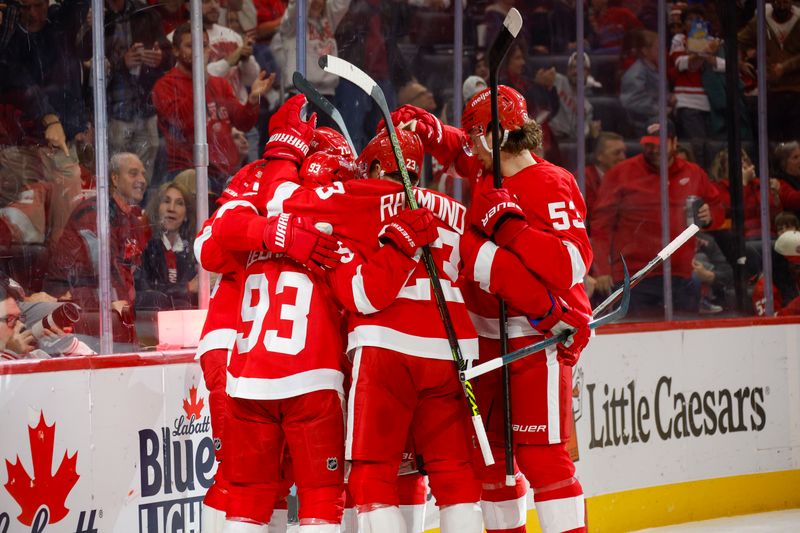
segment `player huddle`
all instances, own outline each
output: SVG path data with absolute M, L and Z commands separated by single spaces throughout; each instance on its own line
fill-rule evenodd
M 231 181 L 217 209 L 198 236 L 194 251 L 203 268 L 219 273 L 198 352 L 210 396 L 212 427 L 220 467 L 204 502 L 203 531 L 230 533 L 269 533 L 286 530 L 286 496 L 293 483 L 298 488 L 300 532 L 421 533 L 428 484 L 438 504 L 441 532 L 525 532 L 527 480 L 533 488 L 540 524 L 545 531 L 585 531 L 583 492 L 564 444 L 571 430 L 571 370 L 589 339 L 590 308 L 581 282 L 593 257 L 584 226 L 585 206 L 572 174 L 531 154 L 541 141 L 541 130 L 528 116 L 524 99 L 514 89 L 499 87 L 502 189 L 493 188 L 488 88 L 475 96 L 464 109 L 463 130 L 444 125 L 425 110 L 406 105 L 391 114 L 411 181 L 416 180 L 426 151 L 473 183 L 470 209 L 439 192 L 414 187 L 419 209 L 407 209 L 400 173 L 386 128 L 381 129 L 357 158 L 340 134 L 304 119 L 305 96 L 290 98 L 271 119 L 263 159 L 244 167 Z M 474 388 L 497 463 L 487 467 L 477 445 L 459 376 L 422 255 L 422 246 L 429 246 L 461 353 L 469 363 L 499 357 L 498 296 L 507 301 L 510 351 L 567 329 L 576 330 L 564 343 L 510 364 L 515 485 L 507 486 L 503 459 L 503 390 L 499 371 L 476 378 Z

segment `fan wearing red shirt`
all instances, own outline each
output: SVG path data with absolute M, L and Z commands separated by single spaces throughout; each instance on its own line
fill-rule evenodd
M 167 151 L 167 169 L 172 173 L 193 167 L 194 119 L 193 110 L 191 29 L 188 23 L 180 26 L 173 34 L 173 49 L 177 61 L 175 66 L 156 82 L 152 97 L 157 111 L 159 128 L 165 138 Z M 246 104 L 241 104 L 234 93 L 230 83 L 224 78 L 209 76 L 206 82 L 207 130 L 209 154 L 209 174 L 213 192 L 220 194 L 228 178 L 238 170 L 239 154 L 233 139 L 232 127 L 248 132 L 255 124 L 258 117 L 260 97 L 270 89 L 273 80 L 266 78 L 266 73 L 261 72 L 251 87 Z M 209 40 L 204 31 L 204 57 L 207 64 Z
M 587 211 L 590 214 L 597 196 L 597 192 L 599 188 L 605 173 L 618 163 L 622 161 L 626 158 L 626 148 L 624 139 L 621 135 L 611 132 L 604 132 L 599 133 L 597 138 L 594 153 L 594 163 L 585 167 L 585 200 Z M 588 222 L 591 223 L 591 215 Z
M 643 153 L 621 162 L 605 174 L 592 213 L 592 243 L 595 253 L 596 290 L 601 294 L 607 294 L 622 280 L 623 272 L 620 254 L 624 255 L 631 273 L 637 271 L 649 262 L 662 248 L 661 231 L 661 196 L 659 172 L 660 143 L 660 125 L 655 118 L 647 127 L 647 135 L 641 138 Z M 697 204 L 693 219 L 704 229 L 716 229 L 724 220 L 724 210 L 718 190 L 699 166 L 674 155 L 678 144 L 673 123 L 668 120 L 667 133 L 669 196 L 669 238 L 673 239 L 687 227 L 687 201 L 694 196 Z M 692 260 L 695 247 L 692 243 L 677 249 L 671 257 L 674 305 L 677 310 L 697 312 L 700 300 L 700 287 L 692 278 Z M 661 313 L 663 309 L 663 271 L 659 268 L 641 282 L 631 294 L 630 313 L 636 315 Z
M 591 311 L 582 282 L 593 256 L 584 225 L 585 204 L 572 174 L 532 154 L 541 144 L 541 129 L 528 115 L 525 100 L 516 90 L 501 85 L 498 89 L 503 189 L 493 189 L 490 123 L 491 115 L 489 88 L 477 93 L 465 106 L 462 131 L 442 124 L 433 115 L 412 106 L 403 106 L 393 114 L 393 122 L 410 124 L 424 141 L 426 149 L 447 167 L 452 165 L 460 175 L 473 177 L 475 190 L 468 218 L 474 231 L 493 240 L 480 246 L 473 268 L 473 277 L 483 291 L 492 290 L 513 303 L 521 287 L 502 287 L 502 275 L 492 262 L 500 251 L 511 253 L 545 286 L 536 303 L 521 310 L 529 316 L 512 314 L 508 324 L 510 348 L 531 344 L 545 335 L 569 328 L 578 330 L 564 344 L 511 365 L 512 419 L 516 463 L 534 489 L 534 501 L 544 530 L 581 531 L 585 528 L 583 490 L 574 475 L 575 469 L 564 444 L 570 435 L 572 368 L 589 339 L 588 321 Z M 482 471 L 482 502 L 489 531 L 524 532 L 524 504 L 520 509 L 520 484 L 500 497 L 504 482 L 504 468 L 493 468 Z M 492 298 L 477 298 L 478 291 L 465 291 L 465 298 L 474 297 L 469 306 L 480 340 L 481 361 L 499 356 L 497 302 Z M 476 382 L 476 394 L 481 401 L 502 402 L 499 376 L 486 375 Z M 503 439 L 499 423 L 488 420 L 488 431 L 491 444 L 500 447 Z

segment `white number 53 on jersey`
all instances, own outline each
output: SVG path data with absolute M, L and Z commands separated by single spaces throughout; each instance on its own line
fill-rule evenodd
M 280 274 L 273 293 L 270 293 L 269 280 L 263 273 L 250 274 L 245 283 L 241 311 L 241 319 L 243 323 L 252 323 L 249 334 L 237 333 L 237 349 L 239 353 L 247 353 L 255 347 L 260 338 L 271 303 L 276 304 L 287 287 L 297 289 L 294 303 L 280 303 L 280 320 L 292 322 L 290 337 L 280 337 L 276 329 L 266 329 L 263 336 L 263 346 L 270 352 L 297 355 L 305 346 L 313 284 L 305 273 L 285 271 Z
M 567 230 L 571 227 L 583 229 L 585 225 L 580 215 L 577 211 L 574 202 L 570 200 L 568 210 L 566 202 L 561 201 L 559 202 L 552 202 L 548 204 L 548 209 L 550 218 L 553 222 L 554 229 L 559 230 Z M 570 212 L 574 218 L 570 220 Z

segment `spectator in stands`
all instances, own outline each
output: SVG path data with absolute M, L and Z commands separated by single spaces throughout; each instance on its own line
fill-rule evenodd
M 578 110 L 576 93 L 577 83 L 577 53 L 573 53 L 568 60 L 567 75 L 556 73 L 554 84 L 559 100 L 558 112 L 551 118 L 549 123 L 555 137 L 560 140 L 573 140 L 577 138 L 577 116 Z M 584 97 L 584 113 L 585 119 L 583 136 L 594 139 L 600 132 L 600 122 L 593 120 L 593 108 L 587 97 Z M 587 95 L 591 93 L 591 89 L 600 86 L 589 74 L 590 62 L 588 55 L 584 53 L 584 62 L 586 91 Z
M 756 174 L 756 169 L 746 152 L 742 150 L 741 158 L 742 166 L 742 172 L 744 224 L 745 238 L 750 239 L 761 239 L 761 222 L 760 218 L 761 206 L 760 181 Z M 709 169 L 709 177 L 715 184 L 720 192 L 722 204 L 725 208 L 727 220 L 732 217 L 728 163 L 728 149 L 723 149 L 715 157 Z M 782 210 L 778 191 L 773 188 L 769 194 L 769 201 L 770 219 Z M 758 245 L 759 259 L 760 257 L 760 240 Z M 770 231 L 774 235 L 774 228 Z
M 790 275 L 795 287 L 795 293 L 800 292 L 800 231 L 794 230 L 784 231 L 777 240 L 774 246 L 775 251 L 786 259 L 788 263 Z M 776 304 L 775 308 L 777 316 L 789 316 L 800 315 L 800 296 L 795 296 L 784 306 L 780 308 Z
M 253 54 L 252 40 L 246 40 L 234 30 L 218 24 L 220 17 L 220 10 L 217 0 L 204 0 L 202 5 L 203 21 L 203 28 L 209 38 L 209 49 L 207 69 L 210 75 L 227 79 L 240 103 L 247 103 L 248 89 L 259 76 L 260 68 Z
M 142 267 L 136 271 L 136 309 L 190 309 L 195 301 L 198 288 L 197 269 L 192 250 L 192 238 L 195 232 L 194 213 L 194 204 L 188 191 L 176 182 L 169 182 L 162 185 L 149 203 L 147 209 L 148 218 L 151 222 L 153 235 L 147 243 L 142 259 Z
M 589 41 L 593 50 L 618 51 L 621 47 L 626 33 L 634 29 L 643 28 L 642 24 L 633 12 L 626 7 L 616 6 L 608 7 L 608 0 L 591 0 L 589 14 Z
M 130 318 L 135 300 L 134 273 L 141 264 L 141 255 L 149 236 L 149 226 L 140 206 L 146 189 L 145 169 L 137 155 L 130 153 L 120 153 L 111 157 L 109 164 L 109 173 L 112 192 L 109 208 L 110 232 L 109 244 L 111 251 L 110 273 L 112 289 L 112 308 L 117 316 L 114 326 L 114 341 L 136 344 L 136 336 L 133 322 Z M 59 299 L 73 301 L 86 311 L 95 312 L 99 309 L 99 298 L 97 292 L 99 280 L 98 261 L 97 198 L 88 198 L 76 207 L 60 239 L 51 246 L 49 271 L 45 280 L 45 290 Z M 97 335 L 96 331 L 87 333 Z
M 639 30 L 638 47 L 636 51 L 637 59 L 624 73 L 621 80 L 620 101 L 627 113 L 635 135 L 641 136 L 644 132 L 648 119 L 656 114 L 658 109 L 659 80 L 658 71 L 658 34 L 648 30 Z
M 781 202 L 784 208 L 800 213 L 800 144 L 796 141 L 790 142 L 781 143 L 775 148 L 774 158 L 775 178 L 770 180 L 770 184 L 771 188 L 778 190 Z
M 399 27 L 407 6 L 404 2 L 382 2 L 378 0 L 353 0 L 347 13 L 340 23 L 336 33 L 339 56 L 362 69 L 380 86 L 386 97 L 389 109 L 397 108 L 397 88 L 403 85 L 410 79 L 401 54 L 397 48 L 398 37 L 408 28 Z M 356 148 L 360 151 L 372 136 L 381 117 L 379 111 L 369 96 L 351 83 L 342 80 L 336 88 L 336 104 L 344 119 Z M 401 72 L 404 79 L 398 80 Z
M 339 82 L 338 76 L 325 72 L 318 64 L 319 58 L 325 55 L 339 56 L 335 35 L 336 29 L 348 10 L 351 0 L 309 0 L 307 4 L 306 47 L 306 67 L 305 78 L 324 96 L 332 102 Z M 281 74 L 289 92 L 295 92 L 291 80 L 297 64 L 297 27 L 297 0 L 290 0 L 277 33 L 272 42 L 273 54 L 281 67 Z M 318 113 L 318 124 L 333 127 L 335 122 L 319 109 L 315 109 Z
M 254 125 L 258 117 L 260 97 L 271 87 L 275 77 L 267 77 L 263 70 L 252 84 L 246 105 L 240 103 L 227 79 L 209 75 L 206 85 L 206 102 L 208 111 L 206 128 L 208 137 L 210 189 L 217 194 L 221 192 L 229 176 L 237 171 L 240 157 L 232 136 L 232 127 L 248 132 Z M 174 53 L 177 61 L 176 66 L 166 73 L 155 85 L 153 99 L 158 115 L 159 127 L 166 141 L 167 155 L 167 168 L 171 176 L 193 165 L 192 145 L 194 140 L 194 127 L 192 87 L 192 50 L 190 28 L 189 24 L 184 24 L 175 31 L 173 37 Z M 208 36 L 204 33 L 204 50 L 208 58 Z
M 36 349 L 35 339 L 31 331 L 25 328 L 25 318 L 17 303 L 18 295 L 14 289 L 8 285 L 7 278 L 0 285 L 0 360 L 11 360 L 27 358 L 34 359 L 48 358 L 48 354 Z
M 52 184 L 50 237 L 58 237 L 81 191 L 80 173 L 75 150 L 75 138 L 85 134 L 89 121 L 82 95 L 82 75 L 76 39 L 89 7 L 89 0 L 68 0 L 48 10 L 48 0 L 22 0 L 18 26 L 4 25 L 4 32 L 10 33 L 7 44 L 0 53 L 12 75 L 30 88 L 29 94 L 38 94 L 39 114 L 45 113 L 40 119 L 22 125 L 22 135 L 13 150 L 19 157 L 12 158 L 20 164 L 11 168 L 12 173 L 20 177 L 18 183 L 46 180 Z M 8 158 L 2 164 L 9 165 Z M 50 146 L 59 148 L 51 151 Z
M 282 18 L 286 8 L 286 2 L 283 0 L 252 0 L 256 9 L 257 21 L 257 25 L 255 29 L 256 41 L 258 45 L 268 46 L 280 26 Z M 259 61 L 263 69 L 265 65 Z
M 594 163 L 585 167 L 585 192 L 584 196 L 586 201 L 587 211 L 590 215 L 589 222 L 591 222 L 591 212 L 595 202 L 604 175 L 617 164 L 626 159 L 626 148 L 624 139 L 621 135 L 611 132 L 601 132 L 598 136 L 595 144 L 594 155 Z
M 468 101 L 476 94 L 487 87 L 487 83 L 481 76 L 473 75 L 467 78 L 462 85 L 462 95 L 464 103 Z
M 189 9 L 189 3 L 184 0 L 148 0 L 148 3 L 156 10 L 160 17 L 163 35 L 168 35 L 174 31 L 178 26 L 189 21 L 190 17 Z
M 624 255 L 631 272 L 635 272 L 651 260 L 662 247 L 661 224 L 659 163 L 660 159 L 660 126 L 656 117 L 648 126 L 647 135 L 642 137 L 643 153 L 617 164 L 604 175 L 592 215 L 592 243 L 595 254 L 596 292 L 607 295 L 622 278 L 620 254 Z M 724 216 L 719 193 L 699 166 L 674 157 L 677 141 L 674 125 L 668 120 L 667 130 L 668 174 L 670 182 L 670 222 L 669 235 L 671 240 L 685 229 L 687 217 L 685 207 L 690 196 L 698 196 L 703 202 L 691 216 L 702 227 L 713 230 L 722 223 Z M 678 249 L 671 258 L 674 308 L 681 311 L 697 312 L 700 300 L 699 285 L 692 279 L 694 248 L 690 245 Z M 631 294 L 631 314 L 656 316 L 663 308 L 663 275 L 658 271 L 640 283 Z
M 517 41 L 511 45 L 504 60 L 499 77 L 500 83 L 514 88 L 524 95 L 531 89 L 532 81 L 527 77 L 525 68 L 527 53 L 523 42 Z
M 680 144 L 676 147 L 675 156 L 683 159 L 687 161 L 693 163 L 697 163 L 696 158 L 690 144 L 689 146 Z
M 72 333 L 72 319 L 81 320 L 81 308 L 71 303 L 59 302 L 55 298 L 44 292 L 30 294 L 16 281 L 0 270 L 0 295 L 4 290 L 13 297 L 20 311 L 21 332 L 16 337 L 26 342 L 29 338 L 31 343 L 21 342 L 27 346 L 22 350 L 13 350 L 20 354 L 31 358 L 26 348 L 36 346 L 44 357 L 67 355 L 90 355 L 96 353 Z M 4 350 L 0 339 L 0 351 Z
M 484 81 L 488 83 L 489 76 L 490 74 L 488 65 L 488 61 L 484 52 L 478 50 L 475 55 L 475 60 L 473 68 L 473 75 L 481 77 Z
M 219 9 L 220 15 L 219 19 L 226 22 L 222 24 L 242 35 L 249 37 L 254 41 L 256 36 L 257 14 L 253 0 L 227 0 Z
M 145 166 L 148 183 L 151 179 L 155 158 L 159 144 L 156 114 L 151 98 L 152 89 L 156 82 L 171 67 L 172 59 L 169 42 L 163 32 L 160 17 L 155 10 L 147 8 L 142 0 L 106 0 L 105 30 L 106 59 L 109 64 L 109 73 L 107 77 L 107 100 L 109 153 L 128 152 L 136 153 Z M 92 42 L 91 21 L 87 20 L 83 28 L 82 53 L 85 60 L 92 57 Z
M 250 143 L 245 133 L 233 127 L 232 134 L 233 140 L 240 157 L 238 164 L 240 167 L 243 166 L 249 162 Z
M 792 265 L 788 257 L 780 251 L 787 251 L 784 246 L 785 242 L 779 247 L 776 242 L 773 255 L 773 294 L 774 308 L 776 312 L 782 309 L 784 301 L 795 300 L 800 294 L 800 280 L 797 276 L 796 265 Z M 794 213 L 782 212 L 777 215 L 774 221 L 779 241 L 785 232 L 796 232 L 800 230 L 800 220 Z M 764 277 L 762 273 L 758 278 L 753 290 L 752 297 L 755 313 L 760 316 L 764 316 L 766 309 L 766 300 L 764 290 Z
M 800 9 L 790 0 L 774 0 L 765 7 L 766 29 L 767 89 L 769 134 L 771 140 L 784 141 L 800 138 L 800 108 L 797 104 L 800 92 Z M 743 52 L 756 48 L 757 20 L 755 16 L 738 34 L 739 44 Z
M 756 169 L 744 149 L 741 156 L 742 166 L 743 206 L 746 267 L 750 277 L 757 276 L 762 270 L 761 211 L 760 181 L 756 176 Z M 723 149 L 715 157 L 709 169 L 709 177 L 719 190 L 722 203 L 725 209 L 726 226 L 730 227 L 733 216 L 729 182 L 730 176 L 728 169 L 728 149 Z M 734 237 L 731 231 L 717 231 L 715 237 L 731 263 L 737 259 L 737 251 Z M 771 189 L 769 193 L 769 203 L 770 219 L 781 210 L 781 203 L 777 189 Z M 774 228 L 770 228 L 770 234 L 774 237 Z
M 676 99 L 675 112 L 679 135 L 687 139 L 708 139 L 711 133 L 710 114 L 711 104 L 704 88 L 703 77 L 704 71 L 725 72 L 725 60 L 717 55 L 721 40 L 710 37 L 710 27 L 705 15 L 705 11 L 702 5 L 692 5 L 681 13 L 685 31 L 675 35 L 671 43 L 670 56 L 672 80 L 675 86 L 674 91 Z
M 692 261 L 693 279 L 700 284 L 701 299 L 698 310 L 700 314 L 714 314 L 722 312 L 725 308 L 732 307 L 735 301 L 732 293 L 733 283 L 733 269 L 713 237 L 707 233 L 698 233 L 695 255 Z

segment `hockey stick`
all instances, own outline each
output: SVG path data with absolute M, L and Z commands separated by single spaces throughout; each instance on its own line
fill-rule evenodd
M 326 98 L 299 72 L 295 71 L 292 80 L 295 87 L 299 91 L 306 96 L 307 100 L 318 107 L 334 121 L 355 155 L 358 154 L 342 116 L 338 109 Z
M 498 368 L 506 366 L 516 361 L 553 345 L 565 341 L 575 330 L 566 330 L 558 334 L 500 357 L 487 361 L 461 373 L 460 377 L 465 380 L 472 379 Z M 627 313 L 630 297 L 630 279 L 626 265 L 623 258 L 623 264 L 625 275 L 622 290 L 622 300 L 619 308 L 602 317 L 594 319 L 589 323 L 589 329 L 595 329 L 606 324 L 623 318 Z
M 324 71 L 334 74 L 351 82 L 371 97 L 381 111 L 389 136 L 398 168 L 400 172 L 409 208 L 414 210 L 418 207 L 394 126 L 383 91 L 372 78 L 352 64 L 335 56 L 325 55 L 320 58 L 319 65 Z M 446 331 L 451 353 L 460 374 L 466 367 L 452 322 L 441 285 L 429 246 L 422 246 L 422 257 L 432 285 L 438 310 Z M 470 409 L 472 421 L 485 464 L 489 466 L 495 463 L 472 386 L 468 380 L 460 380 Z
M 501 143 L 499 127 L 498 94 L 498 78 L 501 64 L 522 26 L 522 19 L 520 13 L 515 8 L 511 8 L 503 21 L 503 25 L 488 52 L 488 57 L 490 74 L 489 83 L 490 93 L 493 175 L 494 188 L 502 188 L 503 177 L 501 173 L 500 154 Z M 514 486 L 516 482 L 514 474 L 513 439 L 513 432 L 511 416 L 511 397 L 510 370 L 508 366 L 504 366 L 502 372 L 504 406 L 503 411 L 504 435 L 504 450 L 506 475 L 505 482 L 506 486 Z M 501 355 L 508 354 L 507 312 L 504 300 L 499 297 L 499 327 L 501 351 Z
M 589 324 L 592 329 L 621 318 L 627 311 L 629 300 L 629 291 L 634 287 L 653 270 L 671 256 L 676 250 L 682 246 L 699 231 L 699 226 L 692 224 L 668 244 L 646 265 L 638 271 L 629 279 L 626 265 L 623 258 L 623 264 L 625 272 L 625 279 L 622 287 L 615 291 L 593 310 L 593 316 L 598 317 L 621 296 L 623 300 L 619 308 L 605 316 L 597 318 Z M 555 336 L 507 355 L 502 359 L 498 358 L 476 366 L 469 370 L 461 373 L 461 379 L 471 379 L 487 372 L 542 349 L 553 344 Z M 510 357 L 508 362 L 504 362 L 505 357 Z M 624 306 L 625 311 L 621 314 L 620 313 Z M 519 353 L 523 355 L 514 355 Z
M 692 224 L 680 234 L 663 249 L 646 265 L 634 274 L 630 281 L 631 288 L 635 287 L 645 276 L 662 263 L 699 231 L 699 227 L 695 224 Z M 599 316 L 619 298 L 622 292 L 622 287 L 613 292 L 601 303 L 597 306 L 593 312 L 593 316 Z

